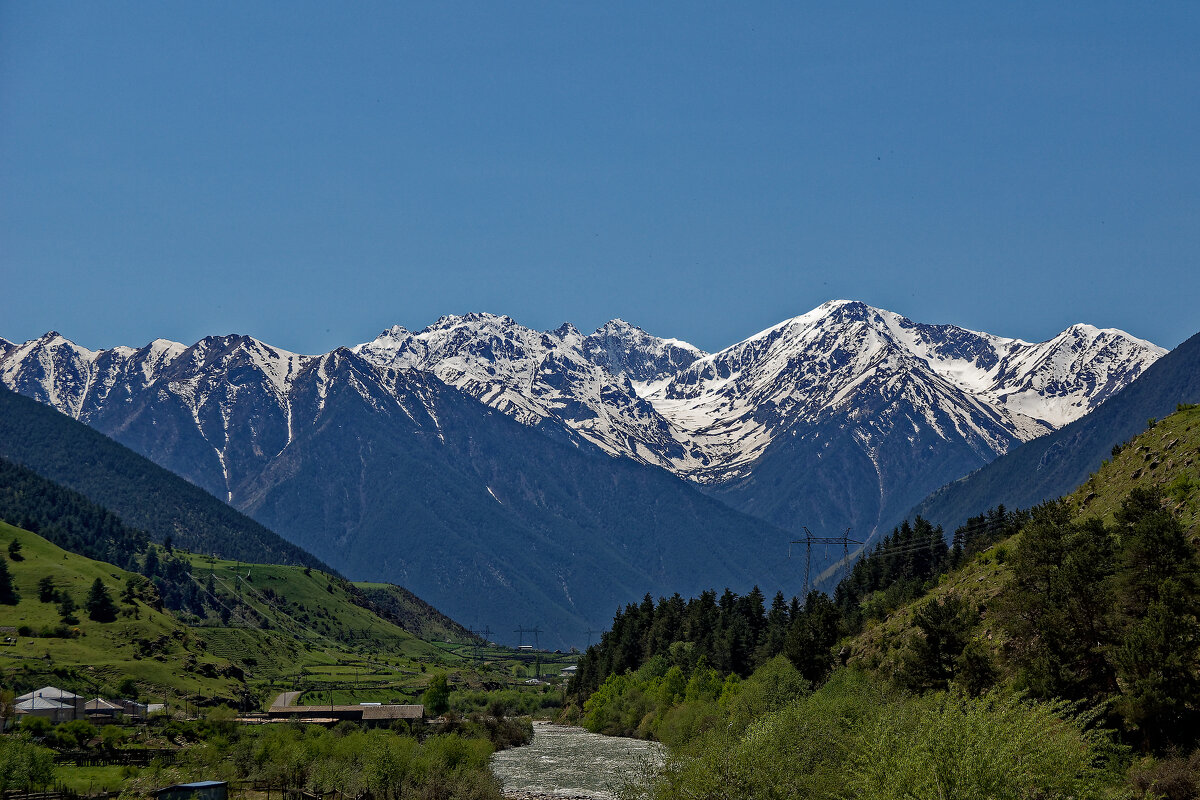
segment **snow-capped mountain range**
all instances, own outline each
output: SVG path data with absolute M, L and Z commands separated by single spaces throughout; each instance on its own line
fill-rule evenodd
M 396 374 L 427 373 L 526 425 L 554 428 L 609 453 L 663 468 L 691 480 L 711 485 L 746 475 L 771 443 L 803 426 L 838 417 L 868 449 L 891 432 L 886 420 L 865 418 L 872 397 L 903 396 L 937 437 L 964 439 L 985 460 L 1080 417 L 1132 381 L 1166 350 L 1118 330 L 1076 324 L 1046 342 L 1030 343 L 946 325 L 926 325 L 853 301 L 832 301 L 711 355 L 676 339 L 661 339 L 617 318 L 587 336 L 568 323 L 553 331 L 534 331 L 505 316 L 477 313 L 444 317 L 418 333 L 392 326 L 373 340 L 348 349 L 376 367 L 382 385 L 394 387 Z M 174 395 L 185 406 L 222 463 L 232 437 L 256 433 L 230 430 L 239 388 L 244 392 L 246 369 L 288 419 L 288 440 L 292 434 L 290 391 L 298 376 L 315 369 L 317 392 L 323 395 L 327 361 L 338 352 L 315 356 L 297 355 L 247 337 L 209 337 L 191 346 L 159 339 L 144 347 L 91 351 L 52 332 L 18 346 L 0 339 L 0 382 L 82 421 L 92 422 L 114 403 L 127 404 L 147 390 Z
M 511 593 L 512 603 L 530 602 L 520 583 L 555 588 L 563 620 L 600 625 L 617 604 L 646 592 L 682 591 L 680 566 L 693 556 L 700 586 L 760 580 L 774 557 L 761 544 L 802 526 L 869 539 L 938 487 L 982 466 L 1019 444 L 1077 419 L 1132 382 L 1166 351 L 1121 331 L 1076 324 L 1046 342 L 1031 343 L 945 325 L 926 325 L 855 301 L 832 301 L 711 355 L 679 340 L 659 338 L 618 319 L 585 336 L 570 324 L 543 333 L 491 313 L 446 316 L 418 333 L 392 326 L 372 341 L 318 355 L 294 354 L 246 336 L 208 337 L 190 346 L 159 339 L 143 347 L 90 351 L 53 332 L 19 345 L 0 339 L 0 383 L 96 428 L 231 503 L 337 568 L 404 583 L 449 611 L 481 591 Z M 528 552 L 560 552 L 555 567 L 504 559 L 522 536 Z M 421 557 L 426 527 L 443 539 L 462 534 L 462 546 Z M 609 561 L 603 579 L 573 571 L 576 559 Z M 636 577 L 610 597 L 621 574 Z M 553 542 L 554 532 L 569 529 L 575 538 Z M 687 541 L 702 526 L 707 544 Z M 620 539 L 636 530 L 654 541 Z
M 353 349 L 381 368 L 425 370 L 528 425 L 554 421 L 612 455 L 629 457 L 703 483 L 716 483 L 745 474 L 769 444 L 794 426 L 838 414 L 853 420 L 864 393 L 886 393 L 900 379 L 915 380 L 910 401 L 923 410 L 925 421 L 943 437 L 958 435 L 976 442 L 981 455 L 1003 453 L 1014 440 L 1029 440 L 1080 417 L 1128 383 L 1166 351 L 1120 331 L 1077 324 L 1047 342 L 1031 343 L 945 326 L 920 325 L 896 314 L 849 301 L 832 301 L 712 355 L 675 339 L 659 339 L 619 319 L 584 337 L 570 324 L 549 332 L 535 332 L 506 317 L 478 314 L 444 318 L 417 334 L 396 327 Z

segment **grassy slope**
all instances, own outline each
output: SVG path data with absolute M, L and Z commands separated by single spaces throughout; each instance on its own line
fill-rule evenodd
M 1159 487 L 1167 490 L 1193 541 L 1200 535 L 1200 407 L 1183 410 L 1170 416 L 1130 441 L 1112 460 L 1108 461 L 1068 498 L 1080 517 L 1098 517 L 1110 523 L 1124 496 L 1134 487 Z M 1003 561 L 1016 543 L 1017 535 L 997 544 L 954 573 L 944 577 L 939 585 L 926 596 L 898 610 L 881 622 L 873 623 L 848 642 L 850 664 L 862 666 L 888 674 L 895 668 L 907 641 L 913 634 L 913 615 L 925 604 L 952 593 L 971 601 L 983 609 L 982 622 L 976 632 L 977 639 L 996 651 L 1003 645 L 1001 635 L 988 625 L 987 605 L 1004 587 L 1012 574 Z
M 84 609 L 77 611 L 79 636 L 70 638 L 17 637 L 17 645 L 0 647 L 0 671 L 6 685 L 13 685 L 19 675 L 38 676 L 56 675 L 61 683 L 84 689 L 91 682 L 113 686 L 126 676 L 136 679 L 143 693 L 155 697 L 199 692 L 204 695 L 232 697 L 238 682 L 230 678 L 210 677 L 183 670 L 183 661 L 192 655 L 198 664 L 210 663 L 220 668 L 229 662 L 207 651 L 186 627 L 170 616 L 138 602 L 140 619 L 121 617 L 115 622 L 103 624 L 88 620 Z M 0 543 L 5 549 L 14 537 L 21 542 L 23 561 L 7 561 L 21 596 L 18 606 L 0 606 L 0 624 L 14 629 L 26 625 L 36 630 L 60 624 L 57 604 L 39 602 L 36 583 L 44 576 L 52 576 L 57 588 L 69 591 L 81 607 L 94 580 L 100 578 L 116 600 L 132 573 L 64 551 L 39 536 L 0 522 Z M 139 654 L 138 639 L 163 642 L 156 654 Z
M 354 586 L 358 588 L 367 599 L 379 607 L 393 619 L 402 624 L 405 629 L 427 640 L 466 642 L 473 640 L 470 631 L 462 625 L 442 613 L 403 587 L 387 583 L 355 582 Z
M 225 592 L 237 594 L 271 622 L 268 630 L 228 627 L 198 628 L 195 633 L 213 642 L 215 648 L 244 663 L 247 656 L 256 660 L 260 673 L 287 672 L 301 665 L 326 661 L 318 654 L 327 651 L 368 651 L 406 657 L 433 657 L 441 653 L 438 649 L 356 603 L 351 584 L 322 572 L 293 566 L 249 564 L 192 555 L 193 574 L 205 585 L 211 572 L 215 584 Z M 269 652 L 264 646 L 271 639 L 280 639 L 278 649 Z M 255 663 L 248 667 L 254 673 Z

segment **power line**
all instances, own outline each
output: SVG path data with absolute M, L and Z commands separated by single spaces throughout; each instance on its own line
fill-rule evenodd
M 849 560 L 849 544 L 863 545 L 863 542 L 849 538 L 850 528 L 846 529 L 842 535 L 834 537 L 814 536 L 806 526 L 801 526 L 806 536 L 802 539 L 791 540 L 789 544 L 789 559 L 791 555 L 790 544 L 805 544 L 805 573 L 803 593 L 806 597 L 810 589 L 811 564 L 812 544 L 841 544 L 843 549 L 842 568 L 843 566 L 843 578 L 848 574 Z

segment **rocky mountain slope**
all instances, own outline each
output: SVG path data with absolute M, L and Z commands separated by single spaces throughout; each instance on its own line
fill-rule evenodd
M 247 512 L 353 577 L 401 582 L 465 621 L 484 621 L 491 604 L 463 605 L 482 591 L 507 591 L 512 615 L 554 607 L 560 623 L 584 627 L 606 620 L 614 603 L 652 591 L 695 590 L 724 583 L 741 590 L 770 573 L 786 529 L 852 533 L 863 539 L 932 490 L 1087 412 L 1134 380 L 1163 350 L 1119 331 L 1076 325 L 1045 343 L 1028 343 L 948 326 L 925 325 L 857 302 L 833 301 L 712 355 L 615 320 L 586 336 L 568 324 L 542 333 L 490 313 L 444 317 L 419 333 L 391 327 L 373 341 L 321 355 L 297 355 L 244 336 L 209 337 L 190 346 L 159 340 L 139 349 L 86 350 L 52 332 L 34 341 L 0 346 L 0 382 L 95 427 Z
M 1200 334 L 1193 336 L 1146 369 L 1142 377 L 1088 415 L 1044 437 L 1028 442 L 983 468 L 936 490 L 913 508 L 908 516 L 919 514 L 951 530 L 977 511 L 1002 504 L 1012 508 L 1026 508 L 1072 491 L 1112 455 L 1113 448 L 1145 430 L 1149 418 L 1161 418 L 1174 412 L 1178 405 L 1200 403 Z
M 558 647 L 577 643 L 630 597 L 727 584 L 747 591 L 756 580 L 772 580 L 786 533 L 729 508 L 668 473 L 628 460 L 615 460 L 569 435 L 547 436 L 485 406 L 428 372 L 376 366 L 347 348 L 314 358 L 282 352 L 247 337 L 210 337 L 160 363 L 155 359 L 170 346 L 113 354 L 82 351 L 55 334 L 20 366 L 5 363 L 5 374 L 18 376 L 25 391 L 78 417 L 206 489 L 354 578 L 400 583 L 467 624 L 492 627 L 504 640 L 515 627 L 541 625 Z

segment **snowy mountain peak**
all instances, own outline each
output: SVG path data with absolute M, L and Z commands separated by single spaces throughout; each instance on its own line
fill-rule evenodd
M 554 335 L 561 339 L 566 339 L 570 337 L 579 337 L 583 335 L 580 332 L 574 325 L 569 322 L 563 322 L 561 326 L 553 331 Z
M 775 325 L 712 355 L 680 340 L 659 338 L 624 320 L 614 318 L 586 336 L 569 322 L 552 331 L 531 330 L 505 315 L 478 312 L 444 316 L 417 333 L 395 324 L 372 340 L 325 356 L 300 356 L 243 335 L 209 336 L 190 346 L 159 339 L 140 349 L 85 350 L 53 332 L 21 345 L 0 345 L 0 381 L 85 421 L 117 397 L 150 387 L 178 396 L 216 451 L 223 454 L 238 396 L 257 396 L 287 416 L 285 441 L 291 441 L 293 384 L 311 370 L 322 403 L 342 362 L 353 352 L 363 361 L 341 375 L 376 406 L 383 390 L 399 397 L 401 384 L 431 376 L 528 425 L 554 428 L 571 440 L 668 469 L 686 478 L 713 483 L 744 475 L 777 443 L 813 436 L 826 425 L 852 432 L 856 445 L 873 460 L 890 436 L 917 441 L 926 434 L 960 444 L 981 461 L 1077 418 L 1132 381 L 1165 351 L 1122 332 L 1078 323 L 1045 342 L 1031 343 L 947 325 L 929 325 L 856 301 L 839 298 Z

